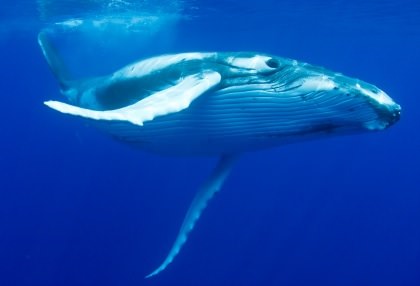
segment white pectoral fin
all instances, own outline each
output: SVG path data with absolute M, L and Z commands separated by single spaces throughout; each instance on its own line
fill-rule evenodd
M 165 269 L 174 259 L 180 251 L 181 248 L 185 243 L 191 230 L 193 229 L 202 212 L 207 205 L 208 202 L 218 190 L 219 191 L 231 170 L 237 156 L 231 155 L 226 155 L 221 157 L 217 165 L 208 178 L 201 187 L 193 200 L 187 213 L 174 243 L 168 254 L 162 264 L 152 272 L 145 277 L 149 278 L 156 275 Z
M 51 108 L 63 113 L 79 116 L 95 120 L 112 120 L 127 121 L 133 124 L 142 126 L 144 122 L 153 120 L 156 117 L 178 112 L 187 108 L 197 98 L 213 87 L 220 83 L 221 77 L 218 72 L 208 71 L 186 77 L 178 84 L 149 96 L 141 100 L 136 103 L 119 109 L 102 111 L 87 109 L 56 101 L 48 101 L 44 103 Z

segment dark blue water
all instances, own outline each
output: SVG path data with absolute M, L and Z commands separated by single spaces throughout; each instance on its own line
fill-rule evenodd
M 89 6 L 79 7 L 75 1 L 63 1 L 61 6 L 49 0 L 49 13 L 40 13 L 39 2 L 2 3 L 0 30 L 1 88 L 0 139 L 0 285 L 272 285 L 420 285 L 420 72 L 420 3 L 416 1 L 325 1 L 321 4 L 305 1 L 263 1 L 202 1 L 180 2 L 163 1 L 160 6 L 128 7 L 117 5 L 121 0 L 99 9 L 95 1 Z M 49 110 L 41 102 L 50 99 L 61 99 L 56 81 L 51 74 L 37 44 L 36 37 L 39 30 L 73 15 L 82 17 L 115 12 L 132 15 L 137 9 L 158 15 L 160 20 L 178 15 L 151 34 L 152 23 L 124 29 L 118 25 L 95 31 L 92 27 L 59 31 L 55 34 L 70 68 L 80 75 L 110 71 L 135 59 L 165 52 L 251 50 L 289 57 L 323 66 L 373 83 L 391 95 L 403 108 L 401 122 L 383 132 L 309 142 L 243 155 L 223 189 L 209 205 L 180 255 L 163 273 L 149 280 L 142 278 L 161 262 L 169 249 L 195 191 L 214 165 L 215 158 L 188 158 L 164 157 L 143 152 L 117 142 L 79 120 Z

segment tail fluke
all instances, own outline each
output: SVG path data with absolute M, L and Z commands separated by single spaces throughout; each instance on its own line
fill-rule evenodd
M 156 275 L 165 269 L 174 259 L 180 251 L 180 250 L 187 240 L 189 233 L 194 227 L 202 212 L 205 208 L 208 202 L 216 192 L 220 190 L 224 182 L 231 170 L 237 156 L 231 155 L 227 155 L 221 157 L 216 167 L 197 193 L 185 217 L 176 239 L 166 258 L 160 266 L 145 277 L 149 278 Z

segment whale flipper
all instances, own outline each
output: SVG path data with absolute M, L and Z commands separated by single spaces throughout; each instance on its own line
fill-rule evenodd
M 223 155 L 220 159 L 217 165 L 208 178 L 201 187 L 193 200 L 185 217 L 175 241 L 171 249 L 162 264 L 152 272 L 145 277 L 149 278 L 156 275 L 162 271 L 171 263 L 187 240 L 189 233 L 194 227 L 202 212 L 207 205 L 208 202 L 218 190 L 219 191 L 231 170 L 237 156 L 233 155 Z
M 209 71 L 203 71 L 203 72 L 186 77 L 177 84 L 166 89 L 155 93 L 131 105 L 117 109 L 104 111 L 87 109 L 57 101 L 49 101 L 45 102 L 46 105 L 60 112 L 96 120 L 112 120 L 127 121 L 133 124 L 142 126 L 144 122 L 153 120 L 156 117 L 178 112 L 187 108 L 197 98 L 219 83 L 221 79 L 221 75 L 217 72 Z

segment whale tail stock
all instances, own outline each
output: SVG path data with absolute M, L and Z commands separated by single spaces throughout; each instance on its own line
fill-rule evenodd
M 71 82 L 70 76 L 68 71 L 59 55 L 59 54 L 56 48 L 53 44 L 48 37 L 48 32 L 44 28 L 38 35 L 38 41 L 39 45 L 48 64 L 52 72 L 56 78 L 59 82 L 61 90 L 64 92 L 70 88 Z
M 48 35 L 48 29 L 44 29 L 39 32 L 38 37 L 38 43 L 41 48 L 43 54 L 53 74 L 57 80 L 59 84 L 61 92 L 70 102 L 75 103 L 79 101 L 80 92 L 83 87 L 84 83 L 85 83 L 91 80 L 90 78 L 81 80 L 73 78 L 67 68 L 57 49 L 50 39 L 50 35 Z
M 225 180 L 229 174 L 238 156 L 236 155 L 223 155 L 219 160 L 215 168 L 196 194 L 185 216 L 178 234 L 168 254 L 159 267 L 145 277 L 145 278 L 149 278 L 158 274 L 166 268 L 174 259 L 180 251 L 180 250 L 187 240 L 189 234 L 195 225 L 209 201 L 214 195 L 214 194 L 220 190 Z

